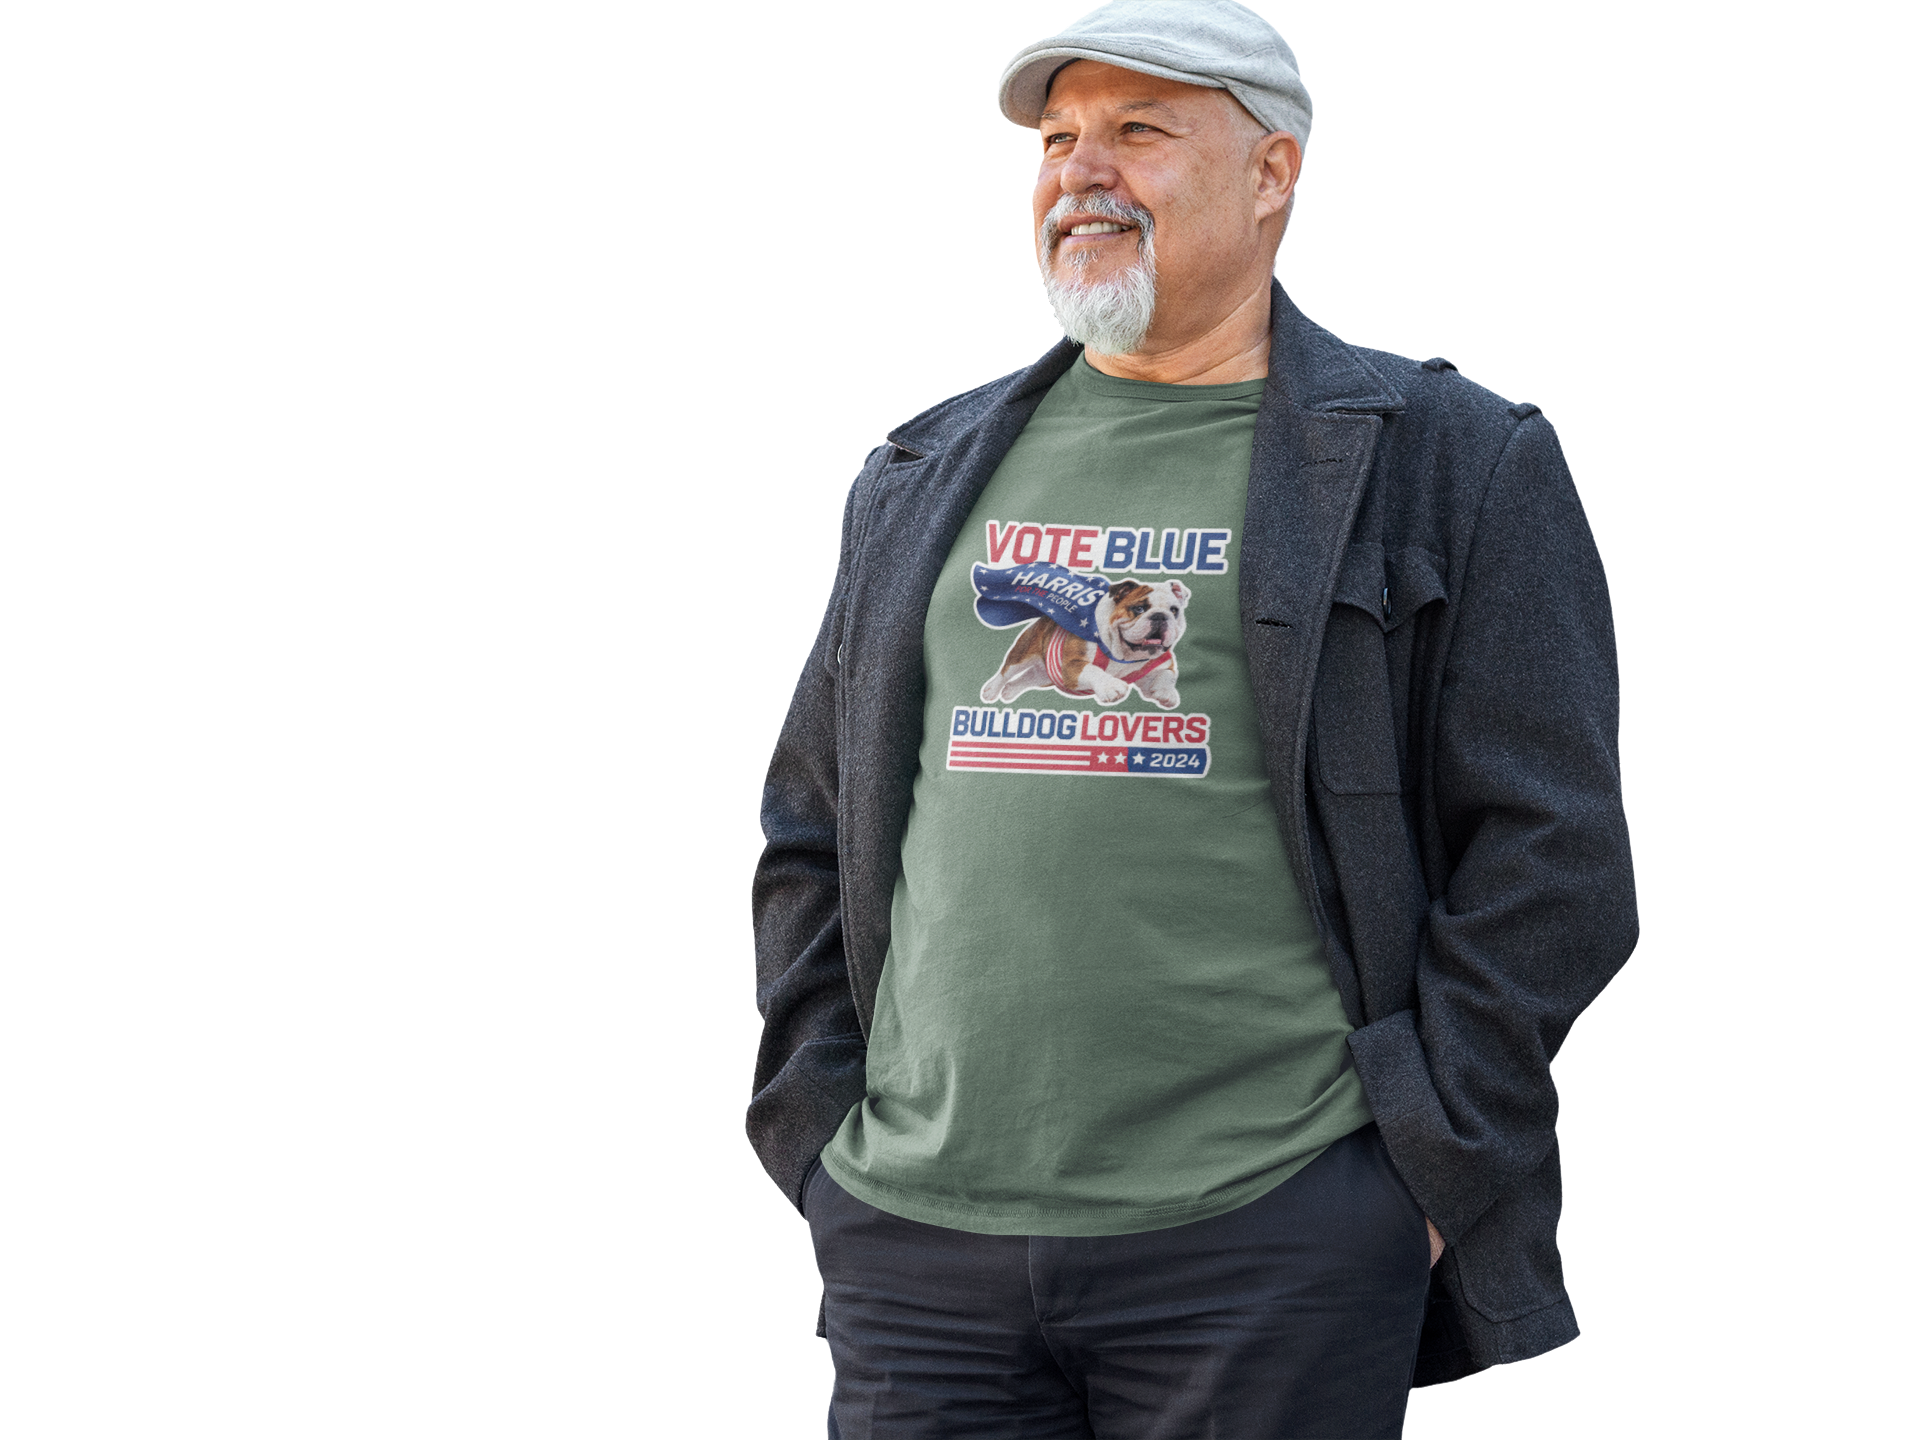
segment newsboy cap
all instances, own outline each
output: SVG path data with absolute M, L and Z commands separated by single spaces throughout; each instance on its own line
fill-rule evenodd
M 1225 89 L 1269 131 L 1287 131 L 1304 147 L 1311 124 L 1312 106 L 1290 47 L 1263 18 L 1232 0 L 1116 0 L 1086 15 L 1059 34 L 1026 47 L 1014 59 L 1002 77 L 999 99 L 1003 113 L 1017 124 L 1037 129 L 1053 75 L 1073 59 L 1087 59 L 1194 85 Z

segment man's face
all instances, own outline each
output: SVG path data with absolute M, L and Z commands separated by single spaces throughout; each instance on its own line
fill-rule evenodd
M 1262 130 L 1225 91 L 1165 80 L 1090 60 L 1071 63 L 1055 77 L 1040 124 L 1043 158 L 1033 197 L 1036 241 L 1043 270 L 1058 285 L 1088 286 L 1116 280 L 1141 263 L 1140 226 L 1094 213 L 1076 203 L 1091 195 L 1150 212 L 1157 280 L 1156 334 L 1168 323 L 1178 330 L 1182 316 L 1209 313 L 1217 296 L 1245 284 L 1250 265 L 1267 264 L 1260 228 L 1279 212 L 1290 190 L 1298 147 L 1288 151 L 1285 187 L 1278 190 L 1256 159 Z

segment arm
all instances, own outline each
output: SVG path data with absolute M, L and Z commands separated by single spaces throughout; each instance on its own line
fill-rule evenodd
M 767 843 L 756 871 L 753 892 L 758 1008 L 765 1021 L 747 1117 L 747 1132 L 765 1168 L 796 1207 L 808 1166 L 865 1090 L 865 1039 L 857 1017 L 842 944 L 838 845 L 837 650 L 854 546 L 853 523 L 858 480 L 844 515 L 840 560 L 828 608 L 780 734 L 764 787 L 761 820 Z M 884 453 L 884 446 L 871 457 L 863 481 Z
M 1638 934 L 1617 758 L 1617 674 L 1604 574 L 1553 430 L 1536 412 L 1510 433 L 1482 500 L 1444 656 L 1429 782 L 1432 813 L 1449 868 L 1444 893 L 1431 904 L 1416 973 L 1417 1006 L 1357 1031 L 1352 1043 L 1389 1150 L 1441 1235 L 1458 1240 L 1509 1184 L 1539 1167 L 1551 1149 L 1558 1101 L 1548 1067 L 1575 1019 L 1624 962 Z

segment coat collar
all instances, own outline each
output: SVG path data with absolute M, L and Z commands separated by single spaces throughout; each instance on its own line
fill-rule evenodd
M 1303 315 L 1276 280 L 1271 289 L 1271 336 L 1269 382 L 1279 400 L 1302 410 L 1317 412 L 1390 413 L 1403 409 L 1406 401 L 1364 355 Z M 938 454 L 980 423 L 999 405 L 1017 404 L 1044 393 L 1072 366 L 1084 347 L 1065 338 L 1026 369 L 941 403 L 902 425 L 886 436 L 889 443 L 914 457 Z
M 1276 279 L 1271 287 L 1272 331 L 1269 385 L 1278 389 L 1278 397 L 1300 409 L 1315 412 L 1393 413 L 1405 409 L 1405 399 L 1361 353 L 1300 313 Z

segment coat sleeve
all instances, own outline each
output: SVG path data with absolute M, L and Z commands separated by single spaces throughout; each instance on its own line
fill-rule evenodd
M 1557 1099 L 1549 1068 L 1573 1021 L 1624 963 L 1638 938 L 1635 901 L 1617 757 L 1618 686 L 1611 616 L 1602 566 L 1553 430 L 1536 411 L 1512 430 L 1483 494 L 1446 644 L 1431 757 L 1430 802 L 1450 870 L 1428 913 L 1415 979 L 1417 1006 L 1369 1024 L 1350 1040 L 1389 1151 L 1437 1228 L 1451 1242 L 1464 1234 L 1509 1185 L 1543 1165 L 1553 1152 Z
M 781 731 L 763 789 L 761 820 L 766 843 L 755 874 L 752 895 L 756 958 L 756 999 L 764 1024 L 747 1115 L 748 1136 L 767 1171 L 797 1207 L 806 1170 L 865 1090 L 865 1039 L 857 1014 L 843 947 L 838 833 L 837 654 L 857 538 L 853 530 L 863 483 L 884 457 L 885 446 L 874 452 L 846 502 L 838 569 L 826 613 Z

